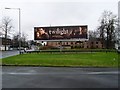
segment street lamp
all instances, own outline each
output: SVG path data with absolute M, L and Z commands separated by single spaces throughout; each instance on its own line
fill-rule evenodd
M 20 8 L 4 8 L 7 9 L 14 9 L 19 10 L 19 54 L 21 54 L 21 40 L 20 42 L 21 36 L 21 12 Z

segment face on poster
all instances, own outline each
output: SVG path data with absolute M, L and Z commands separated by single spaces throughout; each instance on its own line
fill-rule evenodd
M 37 40 L 65 40 L 80 39 L 88 39 L 87 30 L 88 32 L 88 26 L 86 25 L 84 26 L 59 26 L 45 27 L 34 27 L 34 39 Z

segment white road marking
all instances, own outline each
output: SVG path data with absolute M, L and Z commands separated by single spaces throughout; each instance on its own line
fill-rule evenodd
M 25 73 L 23 72 L 2 72 L 3 75 L 7 74 L 12 75 L 43 75 L 47 74 L 45 75 L 51 74 L 49 75 L 62 74 L 67 74 L 71 75 L 78 74 L 79 75 L 80 73 L 80 75 L 84 74 L 88 75 L 86 74 L 91 75 L 99 75 L 104 74 L 102 75 L 109 74 L 119 74 L 119 72 L 117 71 L 108 71 L 110 72 L 107 71 L 105 72 L 88 72 L 74 73 L 75 72 L 71 73 L 64 73 L 60 72 L 62 73 L 58 72 L 60 73 L 53 73 L 55 72 L 51 73 L 53 72 L 48 73 L 50 72 L 45 73 L 41 72 L 41 73 L 36 72 L 38 73 L 32 72 Z
M 119 74 L 119 72 L 117 71 L 113 71 L 109 72 L 90 72 L 87 74 Z

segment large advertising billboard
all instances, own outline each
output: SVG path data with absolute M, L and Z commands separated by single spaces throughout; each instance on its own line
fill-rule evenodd
M 88 33 L 87 35 L 88 27 L 89 26 L 85 25 L 83 26 L 57 26 L 43 27 L 34 27 L 34 39 L 37 40 L 54 40 L 52 41 L 57 40 L 59 41 L 60 40 L 77 40 L 84 39 L 88 39 Z

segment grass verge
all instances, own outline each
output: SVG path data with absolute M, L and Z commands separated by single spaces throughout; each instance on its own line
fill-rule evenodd
M 94 53 L 51 53 L 53 54 L 48 53 L 32 54 L 25 54 L 13 56 L 5 58 L 2 59 L 2 65 L 6 65 L 23 66 L 62 66 L 79 67 L 118 67 L 118 54 L 114 52 L 96 52 Z

